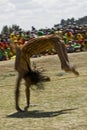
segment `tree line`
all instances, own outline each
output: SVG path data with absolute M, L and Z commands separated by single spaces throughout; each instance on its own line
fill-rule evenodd
M 74 25 L 74 24 L 78 25 L 82 25 L 86 24 L 87 26 L 87 16 L 83 16 L 85 17 L 80 18 L 77 20 L 74 19 L 76 18 L 68 18 L 67 20 L 63 19 L 61 19 L 60 23 L 53 26 L 55 27 L 59 25 L 63 25 L 61 26 L 68 25 Z M 22 31 L 23 30 L 20 26 L 15 24 L 16 25 L 12 25 L 10 28 L 8 25 L 3 26 L 1 33 L 1 34 L 8 33 L 9 34 L 13 32 L 14 31 Z

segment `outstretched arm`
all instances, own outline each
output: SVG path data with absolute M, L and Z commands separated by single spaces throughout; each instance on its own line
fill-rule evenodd
M 15 100 L 16 110 L 18 111 L 22 111 L 19 106 L 19 100 L 20 92 L 19 91 L 20 87 L 20 83 L 22 79 L 21 75 L 18 75 L 17 84 L 16 85 L 15 96 Z

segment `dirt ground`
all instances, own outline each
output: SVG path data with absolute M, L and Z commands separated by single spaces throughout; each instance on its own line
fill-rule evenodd
M 16 59 L 12 59 L 7 61 L 1 61 L 0 64 L 0 130 L 87 130 L 87 52 L 80 52 L 75 53 L 72 53 L 68 54 L 71 63 L 75 64 L 77 69 L 78 70 L 80 74 L 77 78 L 73 73 L 66 73 L 62 70 L 61 70 L 59 58 L 58 59 L 57 55 L 44 56 L 37 58 L 31 58 L 31 63 L 33 66 L 33 63 L 36 64 L 37 69 L 41 71 L 46 75 L 47 75 L 51 78 L 51 82 L 45 82 L 44 85 L 45 89 L 43 90 L 35 90 L 35 85 L 31 90 L 31 104 L 35 104 L 29 108 L 28 112 L 21 113 L 16 111 L 15 109 L 14 94 L 17 75 L 17 73 L 14 69 L 14 60 Z M 25 94 L 25 89 L 24 82 L 21 83 L 20 95 L 21 93 L 20 100 L 20 105 L 23 109 L 26 103 Z

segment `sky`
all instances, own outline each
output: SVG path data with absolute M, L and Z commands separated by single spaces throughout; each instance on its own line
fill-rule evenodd
M 65 19 L 74 17 L 76 20 L 82 17 L 87 16 L 87 0 L 0 0 L 0 31 L 2 30 L 3 26 L 5 26 L 6 25 L 11 27 L 11 26 L 16 24 L 16 25 L 20 26 L 23 30 L 31 30 L 32 25 L 33 26 L 37 29 L 44 28 L 50 28 L 54 26 L 54 24 L 56 24 L 60 23 L 61 19 Z

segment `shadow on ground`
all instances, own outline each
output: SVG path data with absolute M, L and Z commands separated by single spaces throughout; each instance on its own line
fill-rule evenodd
M 73 110 L 77 109 L 78 108 L 74 108 L 72 109 L 68 109 L 57 111 L 44 111 L 46 112 L 37 110 L 31 111 L 21 112 L 17 112 L 6 116 L 8 117 L 6 118 L 45 118 L 58 116 L 64 114 L 68 114 Z

